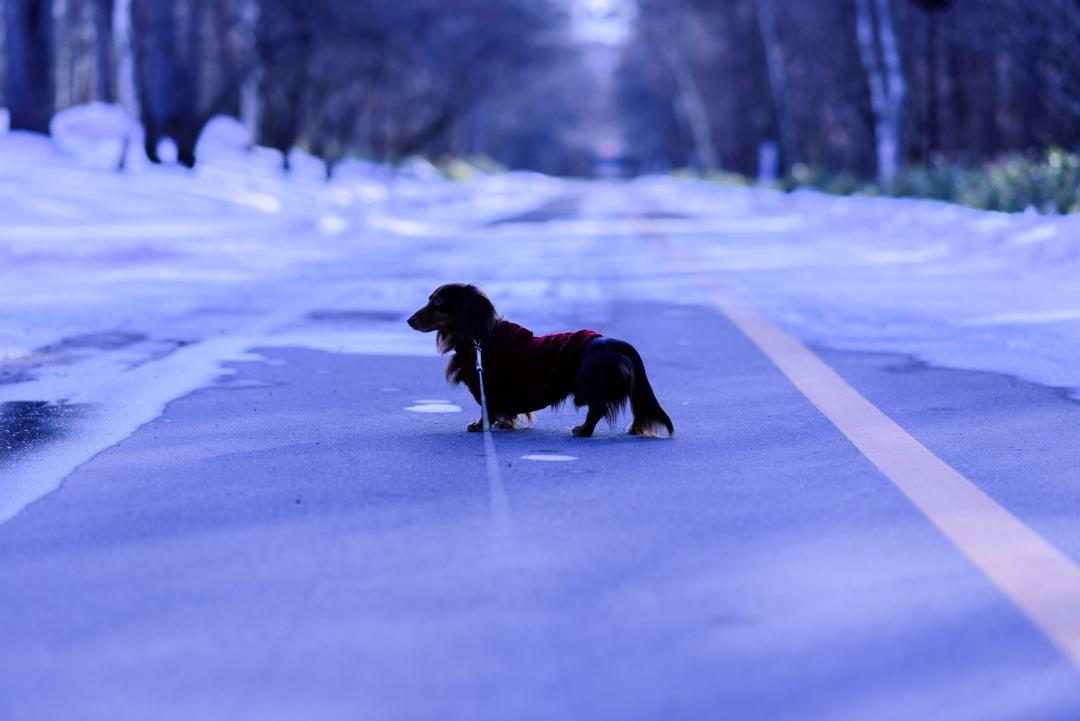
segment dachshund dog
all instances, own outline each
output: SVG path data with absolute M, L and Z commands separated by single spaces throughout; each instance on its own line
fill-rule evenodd
M 535 336 L 530 330 L 501 318 L 489 298 L 474 285 L 450 284 L 435 289 L 427 304 L 408 318 L 409 327 L 422 332 L 437 331 L 437 347 L 443 354 L 452 352 L 445 375 L 452 384 L 465 383 L 477 402 L 481 403 L 479 375 L 476 369 L 476 343 L 480 344 L 489 420 L 494 428 L 515 429 L 521 417 L 531 422 L 533 412 L 545 407 L 557 406 L 572 396 L 575 407 L 588 407 L 586 422 L 572 429 L 573 436 L 590 437 L 601 418 L 613 427 L 618 413 L 629 402 L 633 417 L 629 434 L 657 436 L 662 428 L 673 436 L 674 425 L 655 397 L 638 352 L 627 342 L 604 337 L 590 330 Z M 483 413 L 480 420 L 467 426 L 468 431 L 483 431 Z

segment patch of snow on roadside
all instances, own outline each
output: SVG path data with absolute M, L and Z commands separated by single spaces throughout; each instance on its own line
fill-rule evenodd
M 1017 234 L 1011 239 L 1012 244 L 1019 246 L 1045 242 L 1057 236 L 1058 232 L 1057 227 L 1052 224 L 1043 224 Z

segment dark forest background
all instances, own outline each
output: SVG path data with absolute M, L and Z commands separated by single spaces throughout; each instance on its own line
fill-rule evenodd
M 146 153 L 154 159 L 160 138 L 172 138 L 181 164 L 196 164 L 196 138 L 214 114 L 236 115 L 251 127 L 258 143 L 280 149 L 286 166 L 290 149 L 301 146 L 324 160 L 328 171 L 349 153 L 391 163 L 415 155 L 431 158 L 485 156 L 509 167 L 588 176 L 603 158 L 625 172 L 656 172 L 681 168 L 783 178 L 818 173 L 886 183 L 911 168 L 971 166 L 1010 154 L 1044 158 L 1048 149 L 1080 147 L 1080 0 L 630 0 L 607 10 L 625 30 L 619 43 L 602 43 L 574 31 L 578 9 L 565 0 L 295 0 L 3 0 L 0 105 L 8 107 L 12 128 L 46 133 L 55 110 L 88 101 L 123 102 L 145 127 Z
M 897 164 L 984 160 L 1009 151 L 1032 151 L 1055 145 L 1075 147 L 1080 140 L 1080 3 L 1075 0 L 712 0 L 641 0 L 636 30 L 620 72 L 621 104 L 627 123 L 627 138 L 645 164 L 657 167 L 692 164 L 754 173 L 761 141 L 776 140 L 785 164 L 846 169 L 866 177 L 878 171 L 881 126 L 895 134 Z M 703 118 L 695 132 L 694 95 L 700 95 Z M 676 83 L 680 63 L 685 81 Z

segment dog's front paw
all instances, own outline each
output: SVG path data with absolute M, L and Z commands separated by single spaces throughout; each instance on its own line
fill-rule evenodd
M 514 421 L 507 419 L 499 419 L 494 421 L 492 425 L 492 429 L 509 430 L 516 430 L 516 424 Z
M 479 420 L 474 422 L 470 423 L 465 427 L 468 432 L 483 432 L 483 420 Z
M 572 428 L 571 431 L 573 436 L 578 437 L 591 437 L 593 431 L 584 425 L 580 425 Z

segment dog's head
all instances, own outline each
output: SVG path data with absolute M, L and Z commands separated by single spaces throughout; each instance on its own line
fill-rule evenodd
M 432 293 L 426 305 L 415 312 L 407 321 L 410 327 L 421 332 L 438 332 L 438 348 L 444 353 L 454 349 L 469 349 L 476 340 L 482 342 L 490 336 L 499 318 L 494 305 L 480 289 L 471 284 L 448 284 L 440 287 Z

